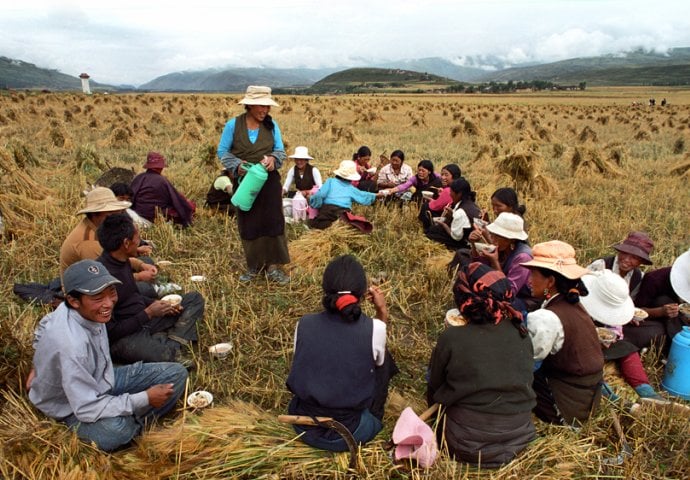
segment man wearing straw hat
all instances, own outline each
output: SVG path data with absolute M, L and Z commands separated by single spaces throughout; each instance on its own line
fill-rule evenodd
M 102 248 L 96 237 L 96 231 L 107 216 L 122 212 L 131 206 L 131 202 L 118 200 L 111 189 L 104 187 L 96 187 L 86 195 L 86 206 L 76 213 L 85 215 L 81 222 L 71 231 L 64 241 L 61 247 L 59 260 L 61 277 L 67 267 L 80 260 L 87 259 L 96 259 L 102 252 Z M 135 280 L 142 282 L 151 282 L 158 272 L 155 266 L 147 264 L 135 257 L 131 257 L 130 262 L 136 273 Z
M 169 412 L 175 405 L 186 385 L 187 371 L 182 365 L 175 363 L 136 363 L 132 365 L 114 367 L 109 352 L 106 325 L 111 319 L 117 296 L 116 285 L 121 283 L 108 272 L 102 264 L 93 260 L 80 260 L 64 271 L 63 284 L 66 300 L 55 310 L 42 319 L 35 333 L 33 366 L 35 371 L 29 381 L 29 399 L 44 414 L 65 424 L 82 440 L 95 443 L 102 450 L 111 451 L 126 445 L 140 432 L 143 425 Z
M 271 107 L 279 105 L 271 98 L 271 88 L 263 86 L 249 86 L 244 97 L 239 103 L 245 107 L 245 113 L 227 121 L 218 146 L 218 155 L 224 168 L 230 171 L 235 186 L 239 185 L 248 169 L 259 162 L 264 167 L 268 174 L 266 181 L 258 192 L 250 209 L 246 211 L 238 209 L 237 213 L 238 227 L 247 265 L 247 271 L 238 278 L 242 282 L 251 282 L 260 272 L 265 272 L 267 279 L 282 285 L 289 283 L 289 278 L 279 267 L 290 262 L 286 238 L 284 234 L 285 226 L 282 204 L 282 187 L 278 171 L 286 157 L 280 129 L 269 114 Z

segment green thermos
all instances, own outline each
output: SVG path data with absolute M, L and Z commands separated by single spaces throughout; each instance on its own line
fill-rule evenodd
M 268 173 L 265 167 L 260 163 L 256 163 L 247 169 L 245 174 L 241 179 L 239 185 L 231 199 L 231 203 L 242 211 L 249 211 L 252 207 L 257 195 L 267 180 Z

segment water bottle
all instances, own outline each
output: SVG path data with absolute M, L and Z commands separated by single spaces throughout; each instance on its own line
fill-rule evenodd
M 236 207 L 245 212 L 251 209 L 256 198 L 268 178 L 268 173 L 265 167 L 261 163 L 257 163 L 248 168 L 237 189 L 231 199 L 231 203 Z

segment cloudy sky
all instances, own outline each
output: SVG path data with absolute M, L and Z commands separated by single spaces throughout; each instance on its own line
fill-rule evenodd
M 96 82 L 139 85 L 167 73 L 227 66 L 314 67 L 353 66 L 368 61 L 382 61 L 439 56 L 462 64 L 470 56 L 494 56 L 511 63 L 554 60 L 619 52 L 639 48 L 661 52 L 673 47 L 690 47 L 690 5 L 687 0 L 345 0 L 264 0 L 260 1 L 214 0 L 113 0 L 106 3 L 99 0 L 22 0 L 1 2 L 0 11 L 0 55 L 19 59 L 75 76 L 87 71 Z

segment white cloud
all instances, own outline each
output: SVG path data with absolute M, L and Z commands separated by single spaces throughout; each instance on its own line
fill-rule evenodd
M 73 75 L 86 71 L 99 82 L 140 84 L 167 73 L 227 66 L 324 67 L 355 65 L 365 60 L 378 61 L 435 56 L 451 58 L 460 64 L 473 55 L 473 66 L 487 58 L 500 58 L 511 64 L 539 61 L 550 61 L 642 48 L 657 51 L 679 46 L 690 46 L 690 17 L 685 0 L 654 2 L 638 0 L 415 0 L 355 0 L 331 4 L 314 0 L 265 0 L 261 3 L 232 0 L 148 0 L 122 0 L 106 3 L 83 0 L 59 1 L 23 0 L 0 5 L 0 55 L 21 59 Z

